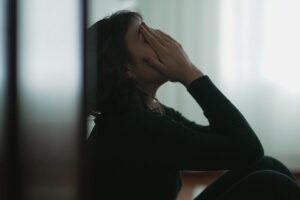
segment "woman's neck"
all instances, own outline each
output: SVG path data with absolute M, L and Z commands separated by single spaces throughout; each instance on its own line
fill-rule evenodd
M 139 87 L 139 88 L 144 94 L 144 100 L 148 109 L 154 112 L 157 112 L 163 115 L 165 114 L 165 113 L 164 109 L 162 105 L 159 101 L 155 96 L 156 96 L 156 92 L 157 88 L 156 87 L 151 89 L 146 89 L 143 87 Z
M 158 99 L 151 97 L 148 96 L 145 101 L 146 101 L 146 104 L 149 110 L 151 110 L 151 111 L 160 113 L 162 115 L 166 114 L 165 113 L 164 107 L 163 106 L 159 101 Z

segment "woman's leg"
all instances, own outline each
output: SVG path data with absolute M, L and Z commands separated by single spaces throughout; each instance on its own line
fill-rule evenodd
M 248 200 L 296 200 L 300 200 L 300 188 L 299 184 L 289 177 L 281 173 L 275 171 L 269 170 L 262 170 L 253 173 L 247 176 L 232 186 L 226 191 L 215 199 L 218 200 L 241 200 L 239 199 Z
M 279 172 L 289 177 L 293 180 L 297 180 L 289 170 L 279 161 L 273 158 L 268 156 L 265 156 L 259 160 L 248 167 L 236 170 L 228 171 L 222 175 L 218 178 L 211 184 L 201 193 L 194 199 L 197 200 L 206 200 L 215 199 L 221 194 L 228 190 L 231 186 L 238 182 L 245 177 L 254 172 L 261 170 L 271 170 Z

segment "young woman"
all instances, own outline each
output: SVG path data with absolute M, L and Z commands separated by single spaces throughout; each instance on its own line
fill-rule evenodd
M 167 34 L 149 27 L 144 23 L 142 17 L 139 13 L 128 11 L 119 11 L 99 21 L 88 29 L 88 52 L 91 62 L 89 63 L 92 88 L 89 93 L 89 105 L 95 116 L 95 126 L 88 140 L 87 146 L 88 154 L 88 199 L 99 199 L 112 200 L 116 199 L 165 200 L 175 200 L 181 188 L 180 170 L 200 171 L 219 170 L 227 171 L 210 185 L 200 194 L 196 198 L 197 200 L 254 199 L 300 199 L 300 189 L 296 179 L 284 165 L 276 159 L 265 156 L 263 148 L 258 138 L 241 113 L 222 93 L 205 74 L 192 63 L 179 43 Z M 156 93 L 159 87 L 167 81 L 182 83 L 191 95 L 202 109 L 209 122 L 209 126 L 203 126 L 187 119 L 178 111 L 159 102 L 156 97 Z

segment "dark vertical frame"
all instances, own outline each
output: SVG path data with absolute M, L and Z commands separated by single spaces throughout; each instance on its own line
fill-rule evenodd
M 87 85 L 86 74 L 87 73 L 86 66 L 87 59 L 86 52 L 86 37 L 87 21 L 88 9 L 87 11 L 88 5 L 88 0 L 80 0 L 81 6 L 81 37 L 82 41 L 81 43 L 82 49 L 81 54 L 82 52 L 82 74 L 81 78 L 82 82 L 82 92 L 81 105 L 81 109 L 80 114 L 81 112 L 80 121 L 80 125 L 79 129 L 81 130 L 79 136 L 80 137 L 79 142 L 80 142 L 79 147 L 79 165 L 78 163 L 79 169 L 79 184 L 78 182 L 79 199 L 83 200 L 86 199 L 86 190 L 87 192 L 86 183 L 86 156 L 85 149 L 86 143 L 87 125 L 86 120 L 87 122 L 87 118 L 88 112 L 87 114 L 86 97 L 86 87 L 87 89 L 86 83 Z
M 17 75 L 18 69 L 18 56 L 17 26 L 18 28 L 17 19 L 18 19 L 17 0 L 6 0 L 6 21 L 7 31 L 5 36 L 7 39 L 5 46 L 7 54 L 5 76 L 7 77 L 5 85 L 4 118 L 4 136 L 5 154 L 3 170 L 2 172 L 4 177 L 1 181 L 1 199 L 8 200 L 16 200 L 21 199 L 22 182 L 21 159 L 20 155 L 19 126 L 18 91 L 18 79 Z M 79 0 L 80 5 L 80 19 L 81 27 L 79 31 L 81 32 L 82 60 L 81 66 L 82 66 L 81 86 L 80 113 L 81 113 L 79 125 L 80 134 L 78 136 L 80 139 L 79 150 L 78 154 L 80 159 L 78 159 L 79 163 L 77 163 L 79 167 L 78 191 L 78 199 L 85 199 L 85 193 L 86 189 L 85 184 L 85 154 L 86 132 L 87 128 L 86 121 L 87 114 L 86 105 L 86 47 L 87 9 L 87 0 Z
M 82 0 L 70 1 L 66 1 L 64 5 L 70 5 L 70 13 L 67 12 L 68 7 L 61 7 L 65 12 L 67 16 L 64 20 L 70 17 L 71 28 L 75 28 L 73 33 L 60 31 L 57 36 L 54 34 L 53 39 L 55 42 L 59 38 L 64 38 L 69 35 L 72 39 L 71 43 L 67 43 L 67 45 L 75 44 L 76 48 L 72 55 L 81 56 L 76 63 L 76 68 L 72 68 L 80 75 L 75 77 L 76 82 L 68 82 L 75 85 L 76 89 L 71 86 L 70 91 L 66 91 L 67 85 L 58 83 L 55 88 L 46 87 L 53 84 L 55 79 L 46 80 L 44 87 L 42 92 L 31 85 L 27 85 L 30 80 L 30 74 L 36 73 L 35 68 L 30 66 L 36 63 L 43 67 L 47 66 L 40 63 L 33 53 L 32 64 L 26 62 L 26 52 L 36 53 L 30 47 L 26 40 L 32 40 L 34 46 L 35 42 L 31 34 L 43 34 L 39 36 L 45 41 L 49 41 L 44 36 L 50 34 L 39 30 L 39 28 L 44 25 L 34 20 L 39 16 L 43 19 L 50 22 L 49 26 L 54 30 L 60 27 L 47 16 L 41 14 L 40 10 L 45 8 L 41 2 L 28 0 L 30 1 L 19 2 L 18 7 L 20 9 L 18 19 L 20 20 L 18 37 L 19 38 L 19 58 L 24 59 L 18 66 L 20 71 L 18 79 L 19 93 L 19 123 L 21 159 L 21 173 L 23 180 L 20 187 L 21 191 L 22 199 L 83 199 L 84 191 L 84 187 L 82 179 L 84 179 L 84 166 L 83 162 L 84 156 L 84 141 L 86 129 L 85 110 L 85 90 L 84 47 L 85 2 Z M 64 16 L 57 3 L 48 1 L 52 13 L 58 9 L 56 16 L 58 20 Z M 47 53 L 45 48 L 41 48 L 38 56 L 42 56 L 45 63 L 50 58 L 42 55 Z M 56 92 L 63 88 L 66 92 L 63 101 L 59 101 L 61 93 Z M 49 102 L 41 96 L 44 94 L 53 100 Z M 70 64 L 69 57 L 64 54 L 63 55 L 67 57 L 60 57 Z M 27 117 L 31 110 L 34 117 Z M 50 55 L 57 56 L 56 52 L 50 52 Z M 43 113 L 34 108 L 40 107 Z M 46 73 L 41 73 L 39 77 L 43 77 Z M 39 80 L 35 80 L 34 84 L 39 84 Z M 57 65 L 63 67 L 60 61 Z M 51 48 L 60 48 L 56 45 Z M 59 115 L 65 117 L 59 119 Z M 47 37 L 52 38 L 52 34 Z M 62 132 L 64 137 L 60 137 Z M 73 116 L 68 115 L 72 112 Z M 31 5 L 33 8 L 31 12 Z
M 7 41 L 6 45 L 7 53 L 7 64 L 6 68 L 7 72 L 6 95 L 6 106 L 5 113 L 6 117 L 5 124 L 6 125 L 5 130 L 6 158 L 6 170 L 5 177 L 7 185 L 6 186 L 6 199 L 20 199 L 20 171 L 19 143 L 18 136 L 19 129 L 18 128 L 18 104 L 17 71 L 17 6 L 17 0 L 7 0 L 7 18 L 6 16 L 8 30 L 7 35 Z

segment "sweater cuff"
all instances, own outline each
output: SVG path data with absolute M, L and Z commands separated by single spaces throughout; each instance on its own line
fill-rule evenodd
M 198 84 L 204 84 L 201 82 L 205 82 L 210 81 L 208 76 L 206 75 L 204 75 L 194 80 L 188 85 L 187 89 L 189 92 L 193 90 L 194 90 L 195 87 L 198 87 Z

